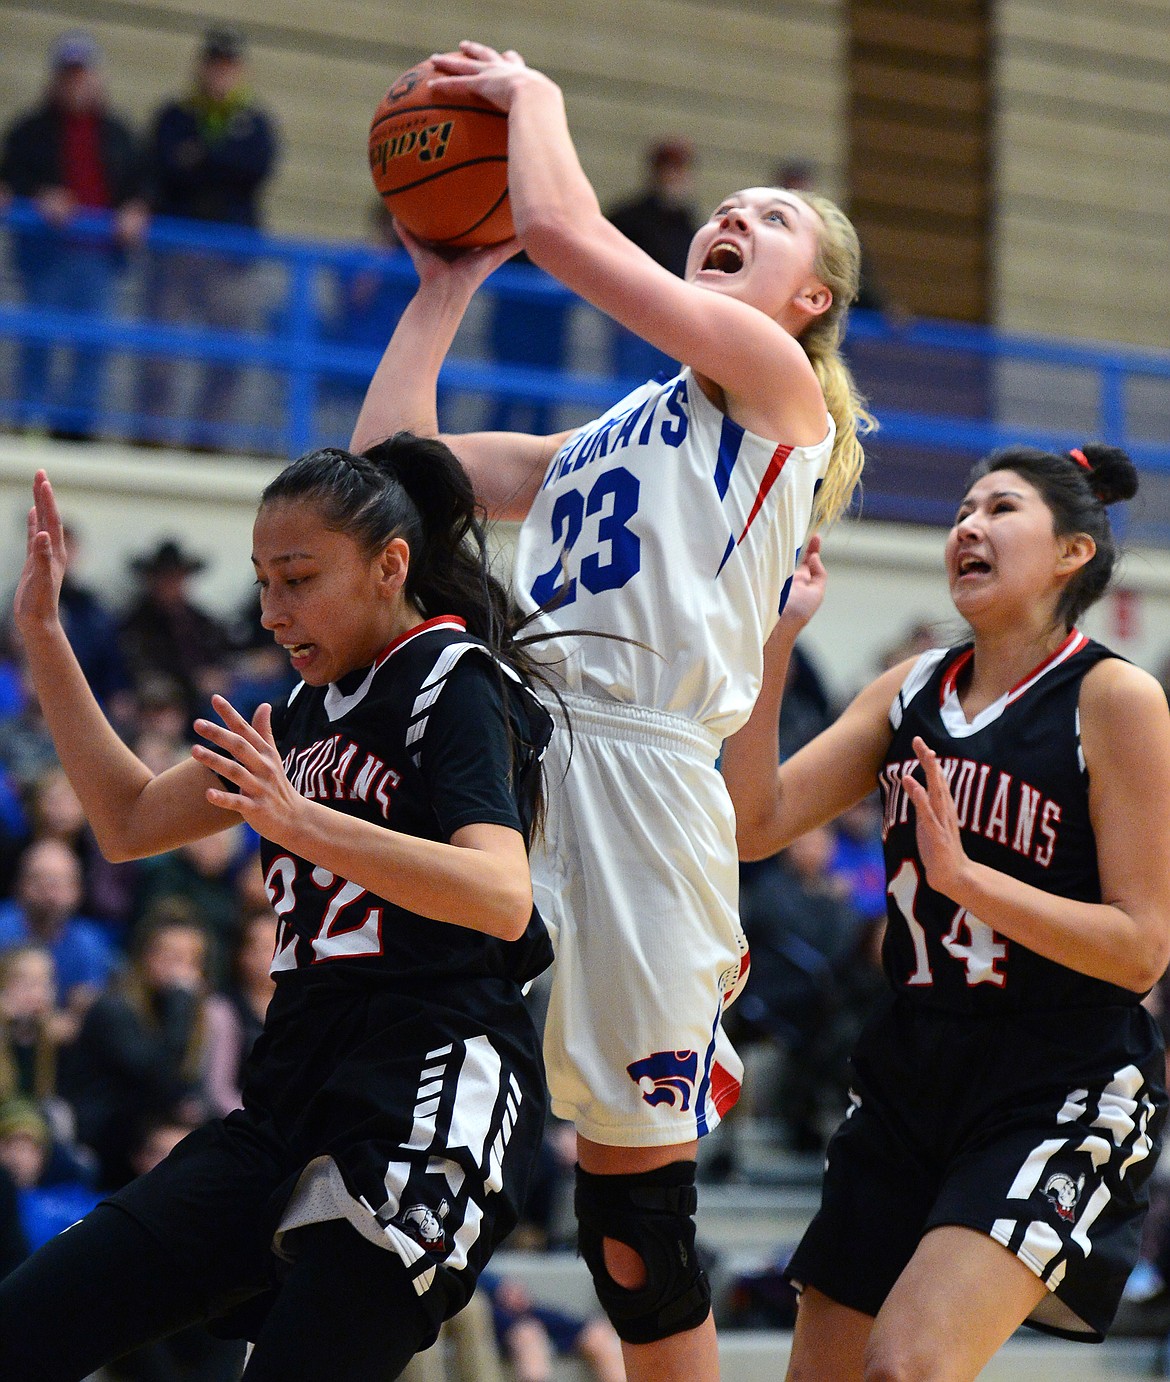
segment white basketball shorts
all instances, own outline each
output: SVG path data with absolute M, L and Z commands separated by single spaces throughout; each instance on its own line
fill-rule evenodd
M 565 697 L 572 734 L 554 705 L 558 728 L 545 760 L 548 809 L 544 839 L 534 847 L 532 862 L 536 902 L 553 935 L 557 955 L 545 1036 L 545 1054 L 553 1111 L 592 1141 L 615 1146 L 657 1146 L 688 1142 L 712 1130 L 738 1097 L 743 1066 L 721 1028 L 721 1014 L 746 981 L 749 954 L 738 916 L 738 872 L 732 803 L 715 765 L 720 743 L 697 723 L 675 715 L 572 694 Z

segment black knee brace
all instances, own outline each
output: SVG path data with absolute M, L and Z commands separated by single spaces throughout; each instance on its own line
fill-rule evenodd
M 707 1318 L 710 1310 L 710 1286 L 696 1255 L 694 1214 L 697 1207 L 694 1162 L 683 1160 L 642 1174 L 596 1175 L 577 1168 L 575 1202 L 579 1231 L 579 1250 L 591 1272 L 599 1300 L 620 1338 L 631 1344 L 645 1344 L 695 1328 Z M 628 1290 L 613 1279 L 604 1262 L 603 1241 L 607 1237 L 624 1243 L 638 1253 L 646 1267 L 646 1284 L 638 1290 Z

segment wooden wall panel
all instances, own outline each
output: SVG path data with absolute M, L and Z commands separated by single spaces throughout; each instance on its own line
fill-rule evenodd
M 1105 7 L 1096 0 L 1000 0 L 997 11 L 998 174 L 997 321 L 1008 328 L 1065 336 L 1115 340 L 1159 347 L 1170 345 L 1170 5 L 1163 0 L 1119 0 Z
M 989 4 L 982 0 L 852 0 L 849 6 L 850 130 L 850 204 L 856 224 L 873 262 L 875 276 L 889 300 L 914 313 L 983 322 L 991 315 L 990 229 L 993 212 L 990 151 L 992 115 Z

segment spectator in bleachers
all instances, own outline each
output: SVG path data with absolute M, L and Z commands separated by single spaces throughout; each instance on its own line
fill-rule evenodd
M 269 1002 L 276 985 L 269 971 L 273 952 L 275 920 L 271 907 L 245 916 L 238 928 L 229 964 L 229 979 L 222 991 L 208 999 L 208 1033 L 205 1083 L 211 1115 L 221 1117 L 242 1105 L 241 1091 L 243 1065 L 262 1029 Z
M 684 274 L 691 241 L 701 222 L 695 194 L 696 151 L 692 141 L 682 135 L 658 140 L 646 148 L 644 182 L 639 192 L 605 211 L 608 219 L 624 234 L 655 261 L 680 277 Z M 665 368 L 675 369 L 675 362 L 615 322 L 612 337 L 612 370 L 619 379 L 643 379 Z
M 20 1097 L 0 1103 L 0 1163 L 16 1185 L 21 1226 L 30 1252 L 73 1224 L 97 1204 L 101 1197 L 73 1165 L 64 1173 L 54 1168 L 52 1131 L 49 1124 L 33 1103 Z
M 61 620 L 89 684 L 99 702 L 117 724 L 124 722 L 129 715 L 132 701 L 131 682 L 119 641 L 116 617 L 97 593 L 78 579 L 77 572 L 81 549 L 80 535 L 73 524 L 65 524 L 64 533 L 66 567 L 60 594 Z
M 69 780 L 59 766 L 54 766 L 33 784 L 28 793 L 28 816 L 33 840 L 53 839 L 61 841 L 76 855 L 81 865 L 83 890 L 81 909 L 86 915 L 99 923 L 115 948 L 125 949 L 127 921 L 131 915 L 139 868 L 135 862 L 112 863 L 102 856 L 85 818 L 82 806 Z
M 19 944 L 0 953 L 0 1101 L 22 1096 L 39 1106 L 56 1095 L 60 1048 L 76 1035 L 76 1023 L 57 1006 L 57 985 L 52 955 L 43 945 Z
M 0 903 L 0 950 L 32 942 L 47 948 L 52 953 L 60 998 L 66 1011 L 79 1018 L 109 981 L 119 960 L 100 925 L 78 912 L 82 896 L 81 866 L 74 852 L 60 840 L 46 839 L 32 842 L 20 857 L 13 898 Z
M 141 243 L 149 217 L 142 193 L 141 153 L 127 124 L 108 109 L 98 45 L 89 33 L 79 29 L 62 35 L 51 49 L 49 82 L 38 107 L 19 116 L 6 132 L 0 162 L 2 193 L 31 198 L 47 224 L 35 230 L 13 231 L 11 242 L 14 266 L 27 304 L 40 308 L 96 315 L 109 311 L 127 248 Z M 99 350 L 76 348 L 69 369 L 58 359 L 59 375 L 52 381 L 53 351 L 49 344 L 29 342 L 21 351 L 17 392 L 26 426 L 47 426 L 56 438 L 89 440 L 95 427 L 104 356 Z M 113 238 L 87 238 L 70 227 L 79 212 L 113 210 Z
M 196 717 L 210 713 L 210 695 L 228 690 L 230 642 L 224 623 L 193 602 L 189 591 L 191 577 L 205 568 L 205 561 L 187 552 L 175 539 L 164 539 L 150 552 L 133 559 L 130 566 L 141 582 L 140 592 L 122 619 L 119 634 L 135 684 L 140 690 L 157 676 L 176 682 L 183 694 L 186 726 Z
M 490 1298 L 498 1344 L 511 1365 L 517 1382 L 552 1382 L 556 1357 L 574 1357 L 581 1360 L 593 1382 L 627 1382 L 620 1341 L 610 1322 L 600 1313 L 585 1317 L 536 1301 L 521 1280 L 487 1271 L 481 1277 L 480 1287 Z
M 776 1097 L 783 1138 L 794 1151 L 819 1152 L 846 1099 L 848 1049 L 834 1035 L 845 1014 L 855 1000 L 851 984 L 841 983 L 853 966 L 865 929 L 850 900 L 846 884 L 828 871 L 835 838 L 827 826 L 804 834 L 778 856 L 741 867 L 741 920 L 752 951 L 752 978 L 738 1005 L 738 1020 L 747 1023 L 755 1035 L 775 1042 L 784 1056 Z
M 139 1128 L 150 1118 L 161 1118 L 195 1126 L 207 1114 L 202 1084 L 204 1061 L 207 937 L 195 908 L 176 897 L 161 900 L 139 927 L 130 963 L 115 985 L 91 1006 L 62 1075 L 62 1087 L 77 1113 L 78 1138 L 98 1155 L 100 1186 L 110 1190 L 129 1182 L 134 1173 L 131 1157 Z
M 226 978 L 229 955 L 233 947 L 241 915 L 235 878 L 242 861 L 255 845 L 255 838 L 241 822 L 220 832 L 187 842 L 176 849 L 141 861 L 135 915 L 144 918 L 156 904 L 178 897 L 194 907 L 207 934 L 208 952 L 207 973 L 215 982 Z
M 197 59 L 193 88 L 184 97 L 165 103 L 156 114 L 149 143 L 147 165 L 152 208 L 159 215 L 240 227 L 261 225 L 260 196 L 273 170 L 278 150 L 278 135 L 272 118 L 256 101 L 249 87 L 245 39 L 236 29 L 217 27 L 206 31 Z M 159 254 L 153 259 L 146 289 L 146 313 L 166 322 L 196 323 L 220 329 L 245 330 L 256 322 L 257 306 L 252 261 L 220 253 L 187 251 Z M 230 421 L 241 369 L 235 364 L 212 364 L 204 369 L 185 434 L 176 438 L 198 449 L 223 449 L 222 425 Z M 164 440 L 167 430 L 162 420 L 174 410 L 175 369 L 168 360 L 148 359 L 140 377 L 138 411 L 152 421 L 147 439 Z

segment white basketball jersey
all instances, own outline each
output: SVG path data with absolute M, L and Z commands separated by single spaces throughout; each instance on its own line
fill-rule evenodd
M 540 628 L 619 634 L 646 647 L 605 638 L 561 637 L 533 649 L 556 669 L 570 691 L 667 711 L 697 721 L 722 740 L 745 723 L 761 686 L 763 646 L 776 622 L 808 528 L 816 490 L 828 467 L 835 433 L 831 417 L 826 438 L 814 447 L 791 447 L 755 436 L 723 414 L 703 393 L 687 366 L 673 380 L 647 383 L 568 439 L 555 457 L 519 534 L 515 570 L 516 594 L 526 611 L 545 603 L 566 587 L 563 599 L 541 619 Z

